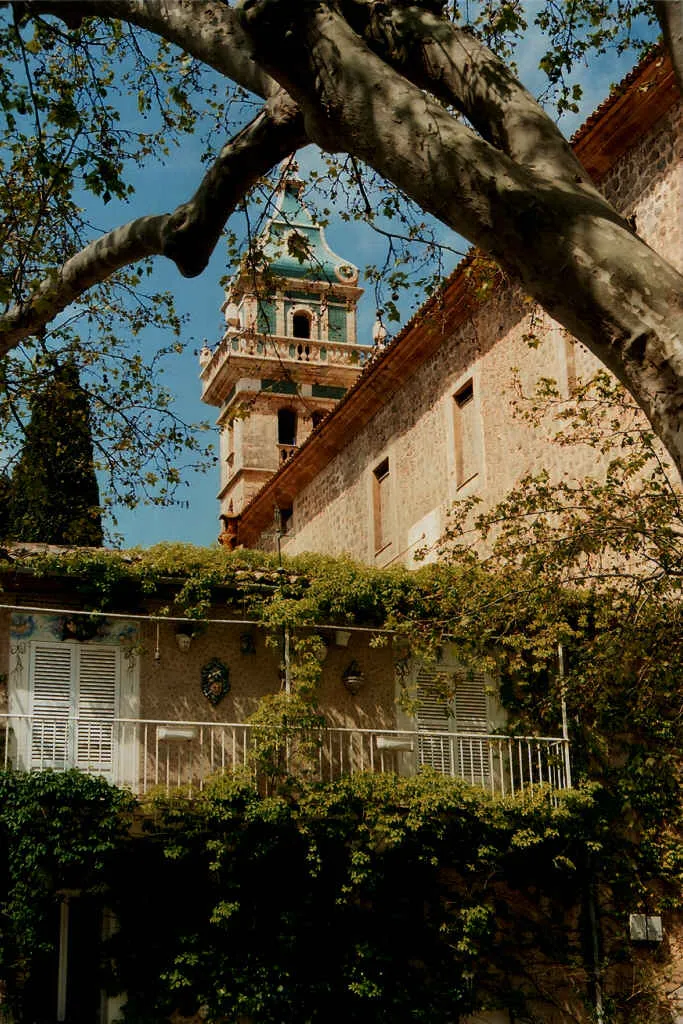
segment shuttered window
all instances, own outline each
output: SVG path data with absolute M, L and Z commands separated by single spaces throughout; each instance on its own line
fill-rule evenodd
M 486 680 L 484 674 L 480 672 L 456 674 L 454 702 L 456 733 L 463 734 L 458 742 L 458 775 L 474 783 L 485 783 L 489 776 L 489 743 L 485 740 L 477 738 L 477 734 L 485 734 L 489 732 L 488 700 L 486 690 Z
M 374 542 L 375 554 L 391 542 L 389 489 L 390 485 L 389 461 L 386 457 L 373 471 L 372 483 L 373 489 L 373 508 Z
M 69 765 L 69 752 L 70 716 L 72 712 L 72 676 L 73 648 L 60 644 L 32 644 L 32 683 L 33 681 L 31 716 L 31 767 L 63 769 Z
M 119 685 L 119 649 L 115 646 L 88 644 L 33 643 L 31 653 L 31 767 L 63 769 L 74 767 L 105 774 L 112 773 L 114 758 L 114 723 Z
M 417 699 L 418 757 L 420 765 L 427 765 L 444 774 L 458 776 L 474 783 L 486 784 L 490 773 L 489 743 L 484 737 L 489 731 L 489 713 L 486 678 L 483 672 L 468 673 L 454 672 L 454 695 L 452 701 L 447 700 L 444 690 L 443 673 L 421 666 L 417 675 Z
M 480 472 L 481 448 L 478 409 L 475 400 L 473 381 L 469 380 L 454 396 L 455 467 L 456 473 L 456 484 L 458 489 Z
M 422 667 L 418 670 L 417 689 L 418 710 L 417 714 L 418 740 L 418 764 L 427 765 L 443 774 L 454 775 L 455 771 L 454 753 L 451 734 L 452 728 L 451 709 L 443 693 L 443 688 L 435 671 Z
M 116 648 L 92 645 L 79 647 L 77 651 L 79 666 L 76 677 L 78 722 L 76 727 L 75 762 L 77 767 L 93 771 L 104 772 L 111 770 L 113 759 L 113 733 L 118 685 L 119 652 Z

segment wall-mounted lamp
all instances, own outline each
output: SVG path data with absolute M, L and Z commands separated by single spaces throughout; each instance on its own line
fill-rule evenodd
M 346 689 L 354 696 L 360 691 L 364 683 L 364 678 L 359 664 L 354 660 L 348 666 L 342 674 L 342 681 Z
M 204 621 L 192 619 L 177 621 L 175 633 L 177 646 L 181 652 L 187 653 L 191 646 L 193 639 L 202 635 L 206 629 L 206 624 Z
M 188 621 L 189 622 L 179 622 L 176 627 L 176 632 L 175 636 L 177 646 L 181 652 L 186 653 L 189 651 L 193 638 L 202 631 L 202 625 L 197 623 Z
M 336 630 L 335 633 L 335 645 L 342 647 L 347 647 L 352 634 L 348 631 L 342 630 Z

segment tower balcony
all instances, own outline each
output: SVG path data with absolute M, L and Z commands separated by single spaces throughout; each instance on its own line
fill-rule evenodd
M 286 376 L 300 383 L 321 383 L 349 388 L 372 356 L 373 349 L 369 346 L 248 332 L 229 331 L 215 350 L 202 360 L 201 378 L 202 382 L 202 401 L 219 407 L 226 399 L 231 389 L 240 378 L 278 377 Z

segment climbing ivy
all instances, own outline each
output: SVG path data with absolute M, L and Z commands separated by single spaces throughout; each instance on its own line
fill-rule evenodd
M 137 1024 L 160 1024 L 176 1013 L 214 1022 L 241 1020 L 272 1024 L 291 1019 L 314 1023 L 344 1018 L 362 1022 L 454 1022 L 477 1006 L 508 1006 L 520 1020 L 532 1020 L 524 1009 L 543 996 L 545 978 L 554 971 L 556 993 L 589 1019 L 591 965 L 582 944 L 590 926 L 586 916 L 587 862 L 599 858 L 604 881 L 619 886 L 619 899 L 636 898 L 636 880 L 626 887 L 620 851 L 612 841 L 609 803 L 600 787 L 585 785 L 551 800 L 548 793 L 498 800 L 462 782 L 427 771 L 414 778 L 357 775 L 326 786 L 295 779 L 268 797 L 257 791 L 246 774 L 214 780 L 199 796 L 156 797 L 138 808 L 131 833 L 132 798 L 101 781 L 75 773 L 0 774 L 3 938 L 0 950 L 0 978 L 19 1021 L 35 985 L 45 984 L 42 957 L 55 939 L 47 930 L 49 915 L 64 889 L 80 891 L 115 912 L 119 928 L 103 944 L 99 982 L 111 992 L 127 992 L 124 1019 Z M 622 1001 L 611 1020 L 642 1024 L 659 1019 L 656 1001 L 644 990 Z M 623 957 L 629 951 L 621 929 L 605 947 L 605 958 Z

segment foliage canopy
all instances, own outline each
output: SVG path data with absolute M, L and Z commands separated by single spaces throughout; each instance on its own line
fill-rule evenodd
M 606 993 L 613 996 L 612 1020 L 638 1024 L 666 1019 L 648 982 L 646 961 L 638 965 L 637 998 L 622 999 L 614 978 L 633 952 L 625 939 L 625 910 L 678 909 L 683 878 L 680 781 L 682 640 L 680 495 L 670 486 L 659 448 L 624 395 L 601 376 L 566 402 L 546 383 L 542 395 L 520 400 L 520 410 L 533 418 L 567 413 L 556 443 L 600 444 L 613 456 L 605 478 L 582 482 L 579 493 L 541 478 L 525 481 L 499 508 L 477 519 L 476 507 L 459 508 L 440 563 L 413 572 L 383 571 L 311 554 L 282 562 L 265 553 L 164 545 L 145 551 L 9 552 L 3 571 L 21 567 L 67 580 L 92 610 L 123 610 L 148 596 L 168 600 L 168 610 L 200 620 L 219 607 L 237 608 L 271 633 L 287 626 L 292 633 L 294 694 L 276 694 L 254 718 L 264 731 L 259 755 L 276 763 L 272 723 L 318 725 L 314 686 L 321 652 L 315 642 L 321 625 L 359 624 L 376 629 L 375 642 L 392 642 L 397 660 L 414 653 L 438 663 L 440 646 L 454 643 L 464 664 L 496 669 L 512 732 L 555 731 L 563 693 L 568 706 L 576 787 L 554 803 L 542 791 L 535 799 L 498 801 L 462 783 L 427 773 L 414 779 L 360 775 L 329 786 L 273 772 L 270 797 L 257 793 L 249 777 L 220 779 L 197 799 L 160 798 L 145 806 L 145 832 L 128 836 L 129 799 L 101 782 L 78 775 L 0 777 L 0 852 L 8 865 L 1 902 L 7 919 L 0 970 L 16 1005 L 29 994 L 41 951 L 51 940 L 46 924 L 56 889 L 77 884 L 117 911 L 121 929 L 108 943 L 109 986 L 129 990 L 128 1019 L 157 1024 L 175 1009 L 219 1021 L 239 1015 L 266 1024 L 295 1013 L 303 1020 L 329 1019 L 340 1009 L 358 1021 L 444 1020 L 482 1005 L 506 1005 L 524 1019 L 556 969 L 569 999 L 589 1002 L 597 971 Z M 597 967 L 589 952 L 593 912 L 604 944 Z M 468 545 L 471 524 L 490 544 L 480 554 Z M 565 647 L 565 677 L 560 681 L 556 657 L 558 641 Z M 616 570 L 615 552 L 630 555 Z

